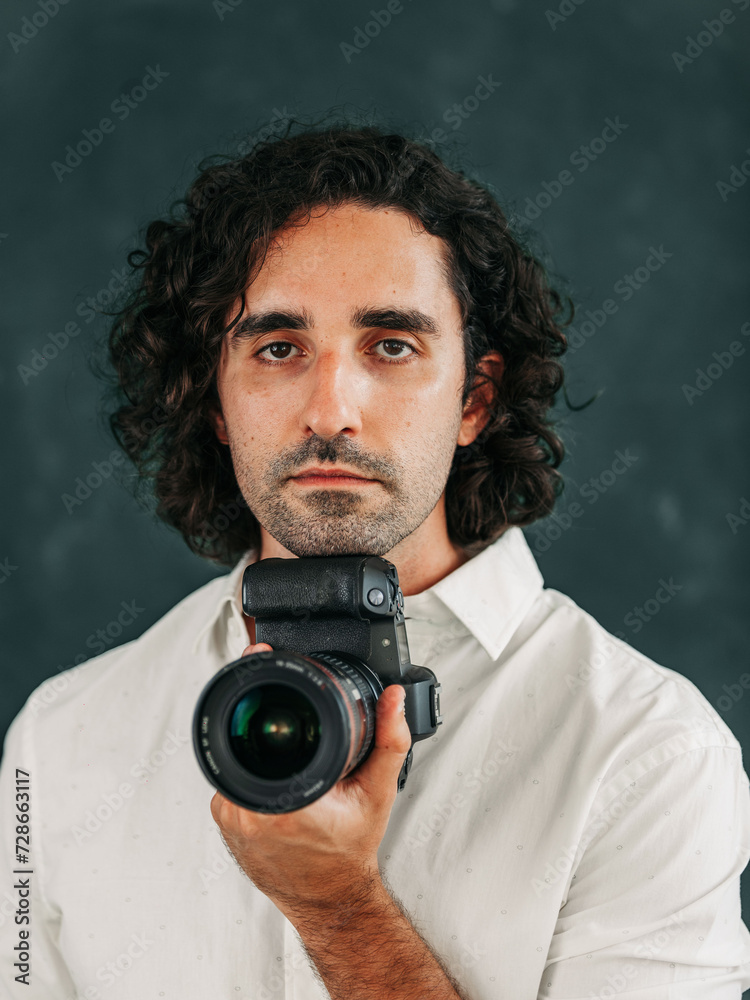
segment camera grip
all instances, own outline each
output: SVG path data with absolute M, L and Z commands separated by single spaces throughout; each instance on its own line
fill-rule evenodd
M 438 725 L 443 721 L 440 715 L 439 696 L 441 688 L 434 673 L 428 668 L 420 666 L 412 666 L 404 675 L 401 682 L 405 689 L 404 711 L 414 742 L 435 734 Z

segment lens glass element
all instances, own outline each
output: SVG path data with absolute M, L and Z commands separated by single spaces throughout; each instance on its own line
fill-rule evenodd
M 233 710 L 230 721 L 229 741 L 233 753 L 239 764 L 256 777 L 272 780 L 286 779 L 303 770 L 311 763 L 317 751 L 320 739 L 320 721 L 314 706 L 304 694 L 290 685 L 278 683 L 267 683 L 256 686 L 240 699 Z

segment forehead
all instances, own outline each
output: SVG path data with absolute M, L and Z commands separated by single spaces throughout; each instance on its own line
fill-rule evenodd
M 336 296 L 372 300 L 373 296 L 408 298 L 413 306 L 423 308 L 431 302 L 431 311 L 459 310 L 458 303 L 450 287 L 447 245 L 440 239 L 426 232 L 415 218 L 399 208 L 371 208 L 345 202 L 342 206 L 314 208 L 311 216 L 289 221 L 275 234 L 262 267 L 248 290 L 248 302 L 275 295 L 279 292 L 328 295 L 335 291 Z

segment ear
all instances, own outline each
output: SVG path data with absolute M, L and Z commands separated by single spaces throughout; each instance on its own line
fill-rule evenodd
M 493 384 L 485 377 L 491 374 L 499 384 L 504 371 L 504 358 L 499 352 L 493 351 L 481 358 L 477 364 L 477 372 L 471 394 L 464 408 L 462 421 L 457 441 L 458 446 L 465 446 L 471 444 L 489 422 L 495 393 Z
M 213 427 L 218 439 L 221 444 L 228 445 L 228 436 L 226 431 L 226 427 L 222 412 L 219 404 L 213 404 L 209 410 L 209 421 Z

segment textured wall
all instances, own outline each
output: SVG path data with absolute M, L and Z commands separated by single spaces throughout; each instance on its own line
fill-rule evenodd
M 750 535 L 747 390 L 750 367 L 750 304 L 747 291 L 750 142 L 747 95 L 750 0 L 667 0 L 652 6 L 565 0 L 559 5 L 513 0 L 391 0 L 391 22 L 376 31 L 369 3 L 164 0 L 45 4 L 23 0 L 2 10 L 5 152 L 0 247 L 5 284 L 0 375 L 5 440 L 0 601 L 2 620 L 1 731 L 40 681 L 113 643 L 131 640 L 217 571 L 190 554 L 180 539 L 141 511 L 112 474 L 78 505 L 64 500 L 114 449 L 97 415 L 98 385 L 87 365 L 94 336 L 103 332 L 89 300 L 105 305 L 138 229 L 180 194 L 202 155 L 232 148 L 280 115 L 321 112 L 335 104 L 376 111 L 432 137 L 437 149 L 459 147 L 471 173 L 491 184 L 502 203 L 537 229 L 555 272 L 568 282 L 579 310 L 566 367 L 573 403 L 604 389 L 596 404 L 578 414 L 560 408 L 567 486 L 557 515 L 526 533 L 549 585 L 563 591 L 638 649 L 693 680 L 746 746 L 750 740 L 748 633 L 746 560 Z M 65 155 L 105 118 L 111 121 L 80 161 Z M 132 606 L 121 634 L 116 623 L 123 604 Z

